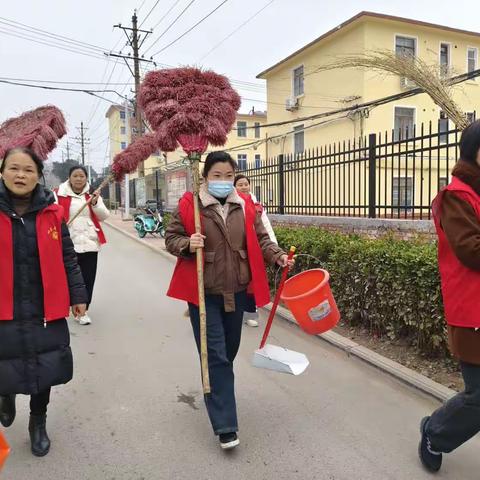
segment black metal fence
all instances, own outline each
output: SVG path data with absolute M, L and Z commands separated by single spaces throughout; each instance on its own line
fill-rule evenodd
M 243 172 L 251 179 L 252 191 L 271 213 L 303 215 L 347 216 L 382 218 L 429 219 L 431 215 L 430 207 L 433 199 L 440 189 L 449 182 L 451 169 L 458 158 L 459 131 L 439 123 L 435 130 L 431 122 L 409 130 L 386 132 L 382 134 L 373 134 L 357 141 L 347 141 L 305 151 L 303 154 L 292 154 L 282 155 L 249 165 Z

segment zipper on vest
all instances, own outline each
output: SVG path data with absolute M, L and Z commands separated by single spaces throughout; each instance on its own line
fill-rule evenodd
M 47 326 L 47 322 L 45 317 L 44 319 L 44 328 L 48 327 Z

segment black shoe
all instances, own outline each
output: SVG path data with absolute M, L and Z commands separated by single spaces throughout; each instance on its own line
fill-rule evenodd
M 235 432 L 231 432 L 231 433 L 220 434 L 219 436 L 220 444 L 221 448 L 225 450 L 232 449 L 239 445 L 240 442 L 236 433 Z
M 42 415 L 30 415 L 29 428 L 30 437 L 31 443 L 31 450 L 34 455 L 40 457 L 47 455 L 50 449 L 50 441 L 47 434 L 46 429 L 46 414 Z
M 0 396 L 0 423 L 5 427 L 11 426 L 14 421 L 16 414 L 16 407 L 15 403 L 16 395 L 12 394 L 13 395 L 5 395 Z
M 421 438 L 418 449 L 419 456 L 422 463 L 425 468 L 429 471 L 433 473 L 438 472 L 441 467 L 443 458 L 442 453 L 433 450 L 431 444 L 429 437 L 425 434 L 426 427 L 430 417 L 426 417 L 422 419 L 420 426 Z

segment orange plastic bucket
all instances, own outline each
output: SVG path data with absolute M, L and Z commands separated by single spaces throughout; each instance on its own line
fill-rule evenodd
M 318 269 L 311 269 L 296 275 L 287 280 L 284 286 L 281 298 L 296 319 L 299 325 L 306 333 L 313 334 L 321 334 L 333 328 L 338 322 L 340 318 L 340 314 L 338 309 L 329 284 L 329 274 L 326 270 Z
M 1 470 L 8 455 L 10 451 L 10 449 L 6 440 L 1 431 L 0 432 L 0 470 Z

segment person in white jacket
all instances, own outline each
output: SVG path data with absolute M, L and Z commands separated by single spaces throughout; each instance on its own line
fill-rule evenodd
M 235 188 L 241 193 L 246 195 L 250 195 L 261 217 L 262 222 L 272 241 L 278 244 L 277 239 L 270 221 L 266 213 L 265 209 L 260 203 L 256 197 L 251 191 L 250 179 L 245 174 L 239 174 L 235 176 L 234 184 Z M 248 304 L 244 314 L 245 323 L 249 326 L 254 327 L 258 327 L 258 314 L 253 295 L 248 295 Z
M 104 220 L 109 216 L 109 212 L 98 192 L 89 195 L 90 187 L 86 169 L 82 166 L 75 166 L 70 169 L 68 180 L 61 184 L 55 191 L 57 202 L 64 207 L 66 221 L 74 217 L 88 201 L 92 197 L 90 205 L 82 210 L 69 226 L 70 234 L 78 259 L 87 290 L 88 296 L 87 310 L 86 315 L 74 318 L 82 325 L 87 325 L 91 323 L 91 319 L 88 313 L 88 308 L 91 303 L 96 276 L 98 257 L 98 253 L 106 240 L 100 222 Z

